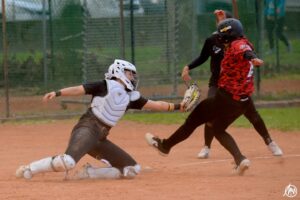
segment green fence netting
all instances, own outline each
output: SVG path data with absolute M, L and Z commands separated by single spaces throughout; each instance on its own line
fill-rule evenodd
M 69 86 L 81 84 L 88 81 L 93 81 L 104 78 L 104 73 L 115 58 L 122 58 L 132 62 L 137 66 L 140 78 L 140 88 L 145 90 L 147 96 L 164 97 L 181 96 L 179 87 L 182 83 L 180 76 L 181 68 L 199 55 L 203 42 L 216 28 L 215 17 L 213 13 L 214 9 L 223 9 L 232 12 L 232 1 L 228 0 L 113 0 L 12 0 L 5 1 L 6 33 L 8 52 L 3 51 L 3 40 L 0 41 L 1 47 L 1 63 L 3 63 L 3 55 L 7 53 L 8 86 L 4 80 L 4 64 L 0 71 L 0 118 L 6 118 L 7 106 L 9 106 L 10 117 L 23 117 L 34 115 L 61 114 L 68 112 L 55 105 L 50 109 L 44 106 L 35 109 L 29 108 L 30 103 L 35 106 L 40 104 L 41 96 L 47 91 Z M 287 72 L 299 73 L 298 60 L 300 44 L 299 40 L 300 36 L 299 20 L 300 14 L 300 1 L 286 0 L 284 31 L 291 45 L 290 52 L 279 39 L 273 52 L 269 52 L 269 47 L 263 10 L 264 6 L 263 1 L 257 0 L 237 0 L 238 14 L 244 26 L 246 35 L 255 46 L 258 53 L 265 61 L 265 65 L 256 77 L 263 78 L 272 74 Z M 194 79 L 202 79 L 207 80 L 210 74 L 208 62 L 191 72 Z M 86 108 L 79 106 L 70 112 L 82 111 Z M 9 102 L 6 97 L 5 89 L 9 89 Z M 3 38 L 3 26 L 1 26 L 1 38 Z M 119 9 L 123 1 L 123 10 Z

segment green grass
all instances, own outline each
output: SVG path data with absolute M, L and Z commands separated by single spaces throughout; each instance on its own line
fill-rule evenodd
M 281 65 L 291 65 L 298 66 L 298 59 L 300 51 L 300 41 L 297 39 L 295 39 L 290 41 L 292 45 L 292 51 L 287 53 L 286 48 L 282 43 L 280 40 L 279 44 L 279 56 Z M 275 65 L 276 58 L 276 54 L 274 53 L 269 55 L 264 55 L 263 60 L 267 63 L 272 64 L 270 65 Z M 267 51 L 268 50 L 267 46 L 266 49 L 263 50 Z
M 37 51 L 33 52 L 23 52 L 13 53 L 9 53 L 8 58 L 9 59 L 15 61 L 13 62 L 18 62 L 22 63 L 26 61 L 30 56 L 33 58 L 36 63 L 38 63 L 43 59 L 43 55 L 41 51 Z M 3 60 L 3 56 L 1 52 L 0 54 L 0 61 L 2 64 Z
M 267 79 L 272 80 L 300 80 L 300 74 L 294 73 L 278 73 L 280 74 L 275 74 L 271 76 L 265 76 L 264 79 L 269 80 Z
M 292 108 L 260 109 L 258 110 L 262 117 L 268 129 L 275 129 L 283 131 L 300 131 L 300 107 L 294 107 Z M 184 121 L 187 117 L 189 113 L 183 113 L 177 112 L 171 113 L 149 112 L 136 112 L 132 113 L 127 113 L 122 120 L 126 120 L 146 124 L 167 124 L 165 125 L 175 124 L 179 127 Z M 8 121 L 5 123 L 14 124 L 39 124 L 54 123 L 59 120 L 47 119 L 33 119 L 31 120 L 24 120 Z M 241 116 L 240 118 L 236 120 L 233 124 L 234 127 L 239 127 L 252 128 L 252 126 L 249 122 L 245 117 Z M 71 120 L 77 121 L 79 116 L 68 119 Z
M 157 112 L 153 113 L 149 112 L 143 113 L 145 112 L 140 113 L 136 112 L 138 113 L 133 113 L 125 115 L 123 119 L 126 120 L 138 122 L 146 124 L 179 124 L 183 123 L 185 119 L 188 115 L 187 113 L 178 113 L 180 112 L 172 113 L 163 113 Z
M 300 129 L 300 107 L 295 107 L 293 108 L 286 108 L 266 109 L 259 109 L 259 112 L 265 122 L 266 125 L 268 129 L 277 129 L 283 131 L 299 131 Z M 235 126 L 240 127 L 252 127 L 252 126 L 246 118 L 242 116 L 234 123 Z
M 275 129 L 283 131 L 300 131 L 300 107 L 296 107 L 294 108 L 287 108 L 265 109 L 259 109 L 259 113 L 260 113 L 268 129 Z M 178 124 L 178 126 L 182 124 L 188 115 L 187 113 L 152 113 L 140 113 L 128 114 L 122 119 L 127 120 L 134 121 L 147 124 Z M 246 118 L 242 116 L 234 122 L 233 126 L 238 127 L 252 128 L 252 126 Z

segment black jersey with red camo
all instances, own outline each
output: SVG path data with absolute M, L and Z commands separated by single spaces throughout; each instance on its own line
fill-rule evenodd
M 221 63 L 221 68 L 220 77 L 218 82 L 218 86 L 224 89 L 228 92 L 234 95 L 239 95 L 237 96 L 245 95 L 249 96 L 253 93 L 254 89 L 253 76 L 253 66 L 249 60 L 244 57 L 244 53 L 247 51 L 253 51 L 253 46 L 246 38 L 242 38 L 232 42 L 226 50 L 224 56 L 224 58 Z

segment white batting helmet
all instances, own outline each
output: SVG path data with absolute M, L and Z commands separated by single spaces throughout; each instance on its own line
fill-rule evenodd
M 110 65 L 110 66 L 107 73 L 105 75 L 105 79 L 109 79 L 116 78 L 120 79 L 125 85 L 128 90 L 132 91 L 136 89 L 137 85 L 137 76 L 136 67 L 131 63 L 127 61 L 118 59 L 115 59 L 114 63 Z M 129 80 L 126 76 L 125 74 L 125 70 L 128 70 L 134 73 L 134 78 L 133 80 Z

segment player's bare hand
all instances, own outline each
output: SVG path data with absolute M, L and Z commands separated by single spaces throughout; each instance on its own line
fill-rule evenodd
M 185 66 L 182 71 L 181 78 L 182 76 L 182 78 L 185 82 L 189 82 L 191 79 L 190 75 L 189 74 L 189 67 L 187 66 Z
M 256 66 L 259 66 L 263 64 L 264 62 L 264 61 L 258 58 L 255 58 L 251 60 L 252 64 Z
M 222 20 L 226 19 L 226 14 L 224 10 L 215 10 L 214 13 L 216 17 L 217 23 L 221 22 Z
M 43 101 L 46 102 L 51 99 L 53 99 L 56 95 L 56 94 L 53 90 L 52 92 L 45 94 L 43 98 Z

